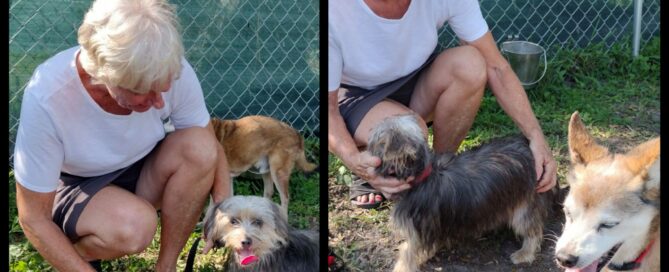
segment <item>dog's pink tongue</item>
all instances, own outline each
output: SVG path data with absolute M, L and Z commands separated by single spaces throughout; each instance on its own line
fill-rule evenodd
M 257 261 L 258 258 L 255 256 L 251 250 L 241 250 L 239 253 L 241 261 L 240 260 L 241 265 L 247 265 Z
M 252 255 L 250 256 L 248 256 L 243 259 L 242 258 L 241 264 L 243 265 L 247 265 L 253 262 L 257 261 L 257 257 Z
M 568 268 L 564 271 L 567 272 L 596 272 L 597 267 L 598 265 L 598 261 L 595 261 L 589 265 L 585 267 L 580 269 L 572 268 Z

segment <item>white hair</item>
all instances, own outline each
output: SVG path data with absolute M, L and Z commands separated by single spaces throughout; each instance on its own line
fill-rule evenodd
M 179 31 L 179 23 L 174 11 L 174 7 L 163 0 L 96 0 L 85 15 L 83 22 L 78 31 L 78 41 L 81 46 L 80 61 L 83 69 L 93 77 L 96 83 L 102 83 L 109 86 L 125 88 L 140 94 L 147 93 L 158 85 L 163 86 L 179 76 L 184 49 Z

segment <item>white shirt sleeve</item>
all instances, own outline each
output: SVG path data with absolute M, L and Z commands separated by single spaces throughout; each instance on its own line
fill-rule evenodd
M 459 0 L 457 1 L 447 1 L 450 5 L 448 9 L 449 10 L 448 23 L 451 28 L 459 38 L 467 42 L 472 42 L 483 36 L 489 29 L 487 24 L 482 14 L 478 0 Z
M 208 124 L 210 117 L 204 99 L 202 88 L 193 68 L 184 58 L 182 61 L 183 68 L 180 77 L 174 83 L 173 89 L 170 91 L 173 96 L 171 103 L 171 111 L 170 118 L 175 129 L 180 129 L 197 126 L 204 127 Z
M 31 93 L 30 87 L 28 87 L 23 97 L 20 117 L 20 121 L 16 139 L 14 154 L 14 174 L 17 182 L 28 189 L 32 191 L 44 193 L 55 191 L 59 181 L 60 173 L 64 158 L 64 153 L 63 146 L 57 134 L 54 124 L 46 110 L 40 106 L 37 100 Z
M 330 32 L 330 28 L 329 26 L 328 35 L 328 91 L 333 91 L 337 90 L 340 86 L 341 82 L 343 65 L 343 61 L 341 53 L 339 47 L 336 42 L 334 38 Z

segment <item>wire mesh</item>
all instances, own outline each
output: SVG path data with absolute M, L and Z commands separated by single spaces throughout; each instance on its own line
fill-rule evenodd
M 615 42 L 627 42 L 632 43 L 633 25 L 633 0 L 577 0 L 557 1 L 535 0 L 479 0 L 482 12 L 494 37 L 498 43 L 511 39 L 524 40 L 539 44 L 545 48 L 549 57 L 559 49 L 566 49 L 583 47 L 595 43 L 604 43 L 608 48 Z M 660 0 L 645 0 L 643 4 L 641 34 L 641 45 L 660 34 Z M 445 47 L 451 47 L 458 43 L 453 32 L 448 28 L 443 28 L 440 34 L 440 46 Z
M 306 135 L 319 135 L 319 40 L 319 1 L 209 0 L 174 0 L 182 27 L 187 58 L 193 66 L 202 84 L 207 106 L 212 116 L 232 119 L 253 114 L 269 115 L 289 123 Z M 632 41 L 633 0 L 579 0 L 557 1 L 533 0 L 480 0 L 482 12 L 496 40 L 501 42 L 511 37 L 538 43 L 546 48 L 549 58 L 558 49 L 575 48 L 601 42 L 610 45 L 615 42 Z M 76 30 L 91 2 L 79 0 L 12 0 L 10 4 L 10 72 L 9 128 L 10 162 L 18 123 L 21 99 L 25 87 L 35 67 L 49 57 L 76 44 Z M 641 45 L 659 34 L 660 0 L 648 0 L 643 3 Z M 445 48 L 458 44 L 452 31 L 446 26 L 440 36 L 440 45 Z
M 186 57 L 194 68 L 203 88 L 207 108 L 212 116 L 227 119 L 233 119 L 256 114 L 272 116 L 290 124 L 306 136 L 318 136 L 320 127 L 319 113 L 319 2 L 304 0 L 294 1 L 246 0 L 171 0 L 177 7 L 177 14 L 180 20 Z M 21 99 L 27 83 L 37 65 L 59 52 L 76 45 L 76 31 L 92 1 L 72 0 L 12 0 L 10 4 L 10 102 L 9 130 L 10 136 L 10 165 L 12 158 L 14 141 L 19 120 Z

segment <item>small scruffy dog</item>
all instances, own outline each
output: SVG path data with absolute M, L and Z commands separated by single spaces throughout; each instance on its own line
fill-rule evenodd
M 538 193 L 534 190 L 537 183 L 534 161 L 527 140 L 523 137 L 510 137 L 496 140 L 457 155 L 451 154 L 432 154 L 414 115 L 401 115 L 386 119 L 375 128 L 369 140 L 368 151 L 381 158 L 382 163 L 376 170 L 379 175 L 405 179 L 411 176 L 416 177 L 411 188 L 399 197 L 392 212 L 392 222 L 395 232 L 404 239 L 394 271 L 416 271 L 441 248 L 462 237 L 476 235 L 508 224 L 523 240 L 522 248 L 511 255 L 511 259 L 514 264 L 533 261 L 542 241 L 544 221 L 551 206 L 555 191 Z
M 305 156 L 303 139 L 301 135 L 289 125 L 276 119 L 267 116 L 253 115 L 234 120 L 227 120 L 212 118 L 210 122 L 214 130 L 219 143 L 223 146 L 231 175 L 235 177 L 253 168 L 262 176 L 264 183 L 264 197 L 271 198 L 274 192 L 274 184 L 278 188 L 283 213 L 287 214 L 289 199 L 289 179 L 294 167 L 306 172 L 314 171 L 317 166 L 307 161 Z
M 229 261 L 225 271 L 318 271 L 319 263 L 318 253 L 319 249 L 317 232 L 292 229 L 288 224 L 285 215 L 281 213 L 278 205 L 265 198 L 256 196 L 233 196 L 218 204 L 209 206 L 204 219 L 204 232 L 207 242 L 203 250 L 204 254 L 212 248 L 224 246 L 232 250 L 233 259 Z

